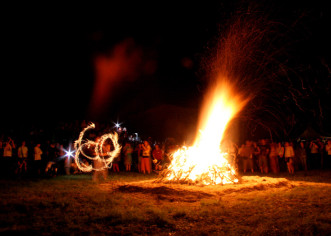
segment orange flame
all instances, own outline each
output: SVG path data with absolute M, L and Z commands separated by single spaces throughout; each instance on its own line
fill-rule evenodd
M 218 82 L 216 85 L 212 86 L 207 94 L 200 118 L 199 131 L 193 146 L 189 147 L 183 147 L 173 154 L 173 158 L 169 166 L 164 175 L 164 178 L 169 181 L 197 182 L 207 185 L 212 184 L 222 184 L 238 182 L 234 168 L 231 167 L 226 157 L 227 153 L 222 153 L 220 146 L 223 136 L 228 124 L 246 103 L 242 98 L 234 93 L 234 89 L 226 82 Z M 224 79 L 217 81 L 225 81 Z

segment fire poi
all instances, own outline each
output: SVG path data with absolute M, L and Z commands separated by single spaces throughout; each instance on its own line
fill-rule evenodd
M 110 168 L 112 164 L 113 159 L 119 155 L 121 150 L 121 147 L 118 142 L 118 135 L 116 132 L 112 133 L 103 134 L 98 141 L 94 141 L 86 139 L 83 139 L 85 132 L 96 127 L 92 122 L 91 124 L 86 127 L 80 134 L 78 140 L 75 141 L 75 147 L 76 151 L 75 156 L 75 162 L 77 166 L 81 171 L 88 172 L 95 170 L 99 171 L 103 169 Z M 113 146 L 113 150 L 104 150 L 106 140 L 110 140 Z M 91 161 L 97 161 L 102 164 L 96 168 L 92 166 Z M 87 154 L 85 150 L 90 150 L 93 149 L 93 155 Z M 90 161 L 84 162 L 80 157 L 81 155 Z

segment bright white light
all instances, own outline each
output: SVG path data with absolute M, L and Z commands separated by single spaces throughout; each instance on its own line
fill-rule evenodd
M 75 151 L 73 150 L 71 150 L 70 146 L 68 150 L 65 150 L 64 148 L 65 156 L 69 158 L 71 157 L 74 157 L 74 155 L 73 155 Z
M 121 128 L 121 123 L 116 122 L 115 124 L 114 122 L 114 127 L 118 129 Z

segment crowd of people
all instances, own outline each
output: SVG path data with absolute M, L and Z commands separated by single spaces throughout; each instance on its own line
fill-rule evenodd
M 52 127 L 42 128 L 30 127 L 24 130 L 10 130 L 1 134 L 0 139 L 0 175 L 7 177 L 18 176 L 16 177 L 29 176 L 40 177 L 57 175 L 62 174 L 71 174 L 82 173 L 78 168 L 74 160 L 74 143 L 78 138 L 81 131 L 88 126 L 88 122 L 84 121 L 76 121 L 74 122 L 62 122 Z M 150 137 L 143 141 L 138 137 L 137 133 L 129 134 L 125 128 L 111 122 L 106 123 L 96 123 L 95 129 L 89 132 L 86 138 L 90 140 L 96 140 L 105 133 L 116 132 L 119 134 L 119 142 L 122 147 L 121 152 L 113 161 L 111 167 L 111 171 L 117 172 L 124 171 L 134 171 L 149 174 L 155 171 L 160 171 L 168 159 L 170 153 L 176 147 L 174 139 L 170 138 L 166 139 L 162 144 L 157 143 Z M 91 165 L 97 165 L 97 163 L 90 162 Z
M 244 173 L 249 172 L 253 173 L 257 171 L 263 173 L 277 173 L 287 171 L 292 174 L 299 169 L 304 171 L 318 169 L 331 169 L 331 140 L 325 140 L 324 142 L 319 138 L 315 140 L 302 140 L 294 143 L 289 141 L 283 142 L 274 142 L 264 139 L 259 140 L 258 142 L 250 141 L 248 140 L 238 148 L 237 145 L 232 143 L 230 146 L 229 152 L 237 169 Z
M 86 121 L 67 123 L 61 123 L 53 127 L 46 129 L 42 129 L 33 127 L 23 132 L 9 132 L 0 136 L 0 155 L 1 157 L 0 172 L 2 176 L 16 176 L 20 177 L 25 176 L 52 176 L 62 174 L 72 174 L 81 173 L 74 161 L 74 141 L 78 138 L 79 134 L 87 125 Z M 238 171 L 244 174 L 250 172 L 260 172 L 264 174 L 271 173 L 277 173 L 287 171 L 292 174 L 299 170 L 307 171 L 307 170 L 331 168 L 331 140 L 325 140 L 324 143 L 321 139 L 306 141 L 294 142 L 280 142 L 276 143 L 266 139 L 262 139 L 256 142 L 248 140 L 240 146 L 232 142 L 222 146 L 222 150 L 228 153 L 229 161 Z M 156 142 L 150 137 L 145 140 L 141 140 L 137 134 L 129 135 L 126 129 L 110 123 L 99 123 L 93 131 L 89 133 L 87 138 L 91 140 L 95 140 L 104 133 L 116 131 L 119 135 L 119 142 L 122 147 L 120 153 L 112 162 L 111 169 L 107 169 L 99 173 L 106 178 L 109 171 L 118 172 L 124 171 L 129 172 L 139 172 L 145 174 L 149 174 L 153 172 L 159 172 L 170 163 L 171 154 L 180 147 L 178 146 L 173 138 L 169 138 L 160 143 Z M 89 162 L 89 164 L 97 168 L 98 163 Z

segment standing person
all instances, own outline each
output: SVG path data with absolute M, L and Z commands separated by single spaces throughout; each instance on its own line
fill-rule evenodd
M 279 168 L 278 151 L 278 145 L 274 142 L 273 141 L 270 145 L 269 161 L 271 170 L 274 173 L 279 173 Z
M 243 161 L 243 170 L 245 174 L 248 168 L 249 169 L 250 169 L 252 173 L 254 172 L 253 163 L 253 154 L 254 148 L 253 150 L 252 142 L 248 140 L 247 140 L 245 145 L 243 145 L 239 152 L 239 154 Z
M 8 136 L 8 140 L 5 144 L 5 146 L 3 152 L 3 157 L 6 157 L 11 158 L 13 155 L 13 149 L 15 149 L 15 145 L 13 140 L 9 137 Z
M 270 149 L 267 144 L 265 139 L 262 139 L 261 141 L 259 157 L 259 165 L 261 173 L 268 173 L 269 168 L 268 167 L 268 157 L 270 150 Z
M 75 148 L 73 143 L 70 143 L 69 146 L 68 150 L 66 154 L 66 156 L 64 160 L 64 166 L 66 176 L 71 174 L 71 169 L 75 170 L 76 165 L 74 160 L 75 152 Z
M 285 149 L 281 142 L 279 142 L 278 145 L 278 151 L 279 163 L 280 171 L 283 172 L 287 170 L 287 162 L 286 164 L 284 156 L 285 152 Z
M 141 173 L 141 169 L 142 153 L 142 144 L 139 143 L 136 147 L 135 151 L 137 156 L 138 162 L 138 172 Z
M 256 166 L 259 170 L 259 159 L 260 149 L 256 142 L 253 142 L 253 162 L 252 160 L 253 164 L 253 168 L 254 170 Z
M 12 175 L 13 167 L 13 161 L 14 163 L 13 156 L 13 150 L 15 147 L 14 141 L 9 137 L 8 138 L 8 139 L 4 146 L 3 150 L 4 164 L 3 162 L 4 167 L 4 171 L 5 175 Z
M 128 142 L 127 142 L 124 147 L 123 149 L 124 153 L 124 163 L 126 170 L 127 171 L 131 171 L 132 159 L 133 149 L 130 143 Z
M 26 146 L 26 142 L 24 141 L 22 141 L 22 143 L 20 147 L 18 149 L 18 165 L 16 170 L 15 171 L 16 174 L 21 174 L 23 170 L 25 174 L 26 172 L 27 174 L 27 164 L 28 152 L 28 148 Z
M 324 144 L 320 138 L 319 137 L 316 141 L 317 145 L 318 145 L 319 155 L 319 159 L 317 164 L 318 168 L 323 168 L 324 160 Z
M 316 141 L 311 141 L 310 146 L 309 144 L 310 152 L 310 161 L 309 166 L 313 169 L 315 169 L 319 167 L 318 163 L 320 163 L 320 158 L 319 147 Z
M 121 152 L 120 152 L 116 155 L 118 156 L 115 156 L 112 162 L 113 173 L 114 172 L 120 172 L 119 165 L 119 163 L 121 159 Z
M 155 171 L 161 171 L 162 169 L 163 153 L 163 152 L 160 148 L 158 144 L 157 145 L 156 143 L 155 148 L 152 153 L 153 161 L 155 165 Z
M 307 171 L 308 170 L 307 165 L 307 155 L 305 145 L 303 141 L 301 141 L 295 151 L 296 155 L 297 156 L 304 171 Z
M 58 152 L 56 147 L 54 143 L 51 143 L 49 148 L 48 151 L 48 158 L 45 170 L 45 174 L 49 174 L 48 173 L 52 175 L 56 175 L 58 170 L 57 164 Z M 52 173 L 49 173 L 49 170 L 52 170 Z
M 107 151 L 105 147 L 103 146 L 102 146 L 100 151 L 102 152 L 100 154 L 99 152 L 100 159 L 95 158 L 94 160 L 93 161 L 93 168 L 95 169 L 93 173 L 92 179 L 93 181 L 97 181 L 100 180 L 100 177 L 103 177 L 103 180 L 106 181 L 108 177 L 108 169 L 106 165 L 105 167 L 105 163 L 103 159 L 107 154 Z M 98 136 L 95 140 L 95 143 L 98 143 L 100 139 Z M 93 146 L 94 155 L 96 158 L 96 155 L 94 147 Z
M 228 153 L 230 157 L 230 161 L 229 159 L 230 164 L 234 169 L 238 170 L 237 161 L 238 147 L 235 143 L 231 141 L 229 145 Z
M 150 164 L 151 147 L 148 142 L 149 141 L 144 141 L 144 144 L 142 146 L 142 158 L 141 169 L 144 174 L 146 174 L 146 171 L 149 175 L 151 171 Z
M 34 147 L 34 162 L 35 170 L 38 175 L 40 175 L 41 169 L 41 162 L 42 158 L 41 156 L 43 153 L 40 147 L 41 146 L 40 143 L 36 143 L 38 144 Z
M 290 142 L 285 142 L 285 155 L 284 153 L 285 160 L 287 164 L 288 170 L 290 174 L 294 174 L 294 156 L 295 156 L 293 148 L 289 143 Z
M 326 145 L 325 147 L 326 155 L 324 163 L 325 163 L 325 167 L 328 169 L 331 168 L 331 140 L 328 140 Z

